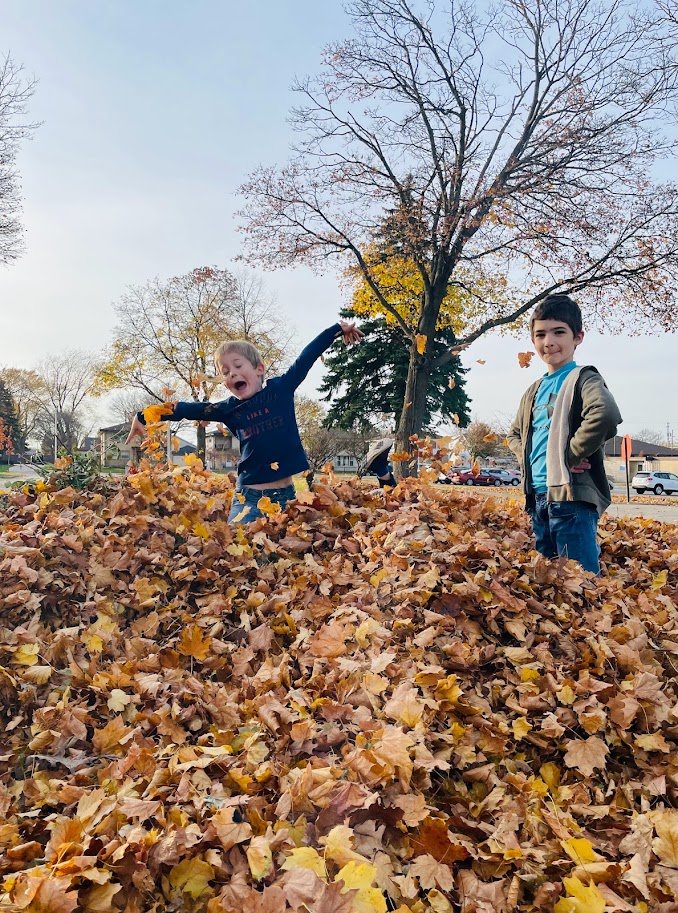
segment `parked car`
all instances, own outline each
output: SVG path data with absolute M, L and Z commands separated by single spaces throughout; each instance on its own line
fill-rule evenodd
M 665 471 L 638 471 L 634 476 L 631 482 L 631 485 L 637 493 L 641 494 L 648 490 L 652 491 L 655 495 L 678 493 L 678 475 Z
M 501 487 L 505 484 L 501 477 L 491 474 L 486 470 L 482 470 L 475 476 L 471 471 L 461 472 L 452 470 L 451 475 L 451 481 L 455 484 L 462 484 L 470 486 L 476 485 Z
M 487 474 L 499 478 L 504 485 L 518 486 L 521 481 L 520 473 L 504 469 L 505 468 L 492 468 L 485 470 Z

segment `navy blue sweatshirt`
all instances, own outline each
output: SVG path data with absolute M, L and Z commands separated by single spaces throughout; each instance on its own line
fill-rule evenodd
M 310 468 L 300 437 L 295 414 L 294 393 L 318 358 L 343 333 L 338 322 L 324 331 L 309 344 L 284 374 L 267 380 L 263 389 L 247 400 L 241 400 L 233 396 L 219 402 L 178 402 L 171 414 L 164 415 L 163 419 L 179 420 L 186 419 L 224 423 L 239 440 L 241 456 L 238 465 L 238 478 L 240 486 L 268 483 L 274 488 L 277 481 Z M 146 423 L 141 411 L 138 415 L 141 422 Z

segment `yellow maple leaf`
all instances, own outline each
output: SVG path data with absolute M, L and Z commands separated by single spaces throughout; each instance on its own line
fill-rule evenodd
M 427 341 L 427 336 L 422 334 L 417 334 L 415 338 L 416 340 L 416 346 L 417 350 L 420 355 L 424 355 L 425 350 Z
M 521 740 L 532 730 L 533 726 L 523 718 L 515 719 L 512 724 L 512 729 L 514 736 L 517 740 Z
M 199 521 L 194 524 L 193 529 L 193 533 L 203 539 L 207 541 L 210 537 L 210 533 L 208 529 L 205 524 Z
M 276 502 L 272 502 L 268 496 L 262 496 L 257 503 L 258 508 L 264 515 L 271 516 L 282 511 L 280 505 Z
M 214 867 L 199 857 L 194 857 L 189 859 L 185 859 L 171 869 L 169 876 L 169 880 L 172 887 L 190 895 L 194 900 L 209 890 L 209 881 L 213 879 L 215 875 Z
M 350 827 L 343 825 L 336 825 L 328 834 L 326 838 L 322 841 L 325 846 L 325 856 L 340 866 L 344 866 L 351 862 L 360 864 L 368 861 L 353 849 L 353 832 Z
M 336 880 L 344 883 L 343 894 L 352 889 L 358 892 L 351 900 L 351 913 L 386 913 L 387 906 L 381 890 L 372 886 L 377 877 L 377 870 L 371 863 L 357 863 L 351 860 L 339 872 Z
M 588 839 L 584 838 L 574 838 L 574 837 L 560 842 L 564 849 L 573 861 L 579 864 L 585 863 L 589 863 L 601 860 L 603 857 L 596 852 Z
M 556 903 L 554 909 L 555 913 L 604 913 L 606 904 L 605 899 L 595 884 L 584 885 L 576 876 L 563 878 L 563 884 L 569 896 L 561 899 Z
M 38 643 L 33 643 L 29 644 L 23 644 L 14 652 L 13 659 L 13 664 L 30 666 L 38 663 L 38 657 L 40 648 Z
M 175 407 L 173 403 L 169 402 L 166 402 L 162 404 L 156 404 L 146 407 L 143 411 L 143 415 L 147 425 L 160 423 L 165 418 L 170 416 Z
M 668 570 L 664 569 L 655 575 L 652 580 L 651 586 L 651 590 L 655 592 L 659 591 L 666 585 L 668 577 Z
M 185 465 L 197 471 L 203 470 L 203 463 L 201 459 L 194 453 L 190 453 L 184 456 L 184 461 Z
M 264 878 L 271 872 L 273 867 L 272 854 L 270 844 L 266 837 L 262 836 L 258 836 L 253 838 L 246 850 L 248 862 L 252 876 L 257 880 Z
M 307 869 L 314 872 L 316 875 L 325 880 L 327 879 L 326 868 L 322 857 L 318 854 L 317 850 L 311 847 L 299 847 L 293 849 L 287 857 L 281 867 L 285 871 L 293 870 L 296 868 Z
M 204 638 L 201 628 L 195 624 L 183 629 L 182 633 L 177 646 L 178 652 L 185 656 L 192 657 L 200 661 L 204 661 L 210 651 L 211 638 Z

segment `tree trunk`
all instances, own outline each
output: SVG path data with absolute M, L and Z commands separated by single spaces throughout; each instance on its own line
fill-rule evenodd
M 425 293 L 417 330 L 417 335 L 425 337 L 425 347 L 422 355 L 418 350 L 416 337 L 412 342 L 410 347 L 408 371 L 406 382 L 404 402 L 396 434 L 395 449 L 398 453 L 412 452 L 410 437 L 421 433 L 426 412 L 426 397 L 432 370 L 432 354 L 436 324 L 446 289 L 446 278 L 442 278 Z M 417 467 L 400 461 L 395 467 L 397 477 L 413 476 L 417 474 Z
M 197 456 L 206 466 L 206 428 L 201 422 L 197 427 Z
M 420 355 L 413 341 L 410 351 L 410 357 L 405 392 L 405 401 L 396 434 L 395 450 L 400 453 L 411 452 L 410 436 L 421 432 L 425 415 L 426 396 L 431 372 L 430 358 L 426 355 Z M 416 467 L 410 466 L 409 463 L 400 462 L 395 464 L 396 474 L 399 478 L 416 475 Z

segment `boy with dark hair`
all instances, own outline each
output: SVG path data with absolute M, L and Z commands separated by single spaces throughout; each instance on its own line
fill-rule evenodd
M 534 308 L 530 321 L 531 337 L 537 352 L 547 366 L 547 373 L 527 389 L 508 437 L 508 445 L 521 463 L 527 510 L 531 517 L 537 550 L 547 558 L 562 556 L 579 561 L 584 568 L 596 574 L 600 573 L 597 527 L 599 518 L 612 501 L 603 461 L 603 444 L 614 436 L 622 419 L 616 404 L 603 379 L 594 366 L 576 366 L 573 353 L 584 338 L 581 312 L 578 305 L 568 295 L 550 295 Z
M 159 420 L 191 419 L 196 421 L 219 422 L 227 426 L 240 442 L 240 454 L 236 491 L 228 522 L 249 522 L 263 515 L 258 507 L 259 500 L 266 496 L 283 507 L 296 496 L 292 476 L 310 469 L 300 437 L 295 414 L 294 392 L 306 377 L 313 364 L 337 338 L 342 337 L 346 345 L 358 343 L 363 335 L 354 324 L 341 320 L 323 332 L 306 347 L 287 371 L 282 376 L 265 379 L 265 366 L 257 349 L 250 342 L 238 340 L 222 343 L 215 354 L 215 363 L 231 396 L 222 402 L 179 402 Z M 127 442 L 146 433 L 143 411 L 134 418 Z

